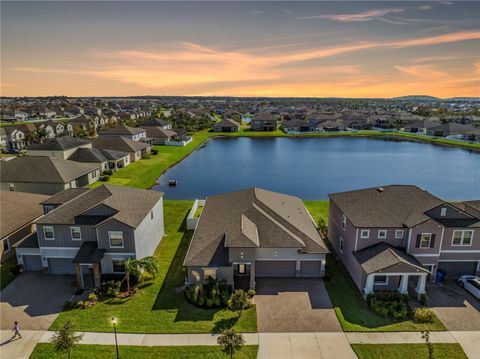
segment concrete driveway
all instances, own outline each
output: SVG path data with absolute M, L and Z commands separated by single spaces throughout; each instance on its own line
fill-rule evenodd
M 429 299 L 429 305 L 434 311 L 449 331 L 480 331 L 480 302 L 466 291 L 458 286 L 454 281 L 448 281 L 444 284 L 440 284 L 438 288 L 431 284 L 427 285 L 427 292 Z
M 318 332 L 342 332 L 342 330 L 332 306 L 322 279 L 316 278 L 258 278 L 256 281 L 256 293 L 254 301 L 257 307 L 257 320 L 259 332 L 264 333 Z
M 1 301 L 0 305 L 1 317 L 1 329 L 11 329 L 14 321 L 19 321 L 22 330 L 46 330 L 51 324 L 62 310 L 64 302 L 70 299 L 74 293 L 72 285 L 74 277 L 66 275 L 53 275 L 31 272 L 27 272 L 20 275 L 1 292 Z

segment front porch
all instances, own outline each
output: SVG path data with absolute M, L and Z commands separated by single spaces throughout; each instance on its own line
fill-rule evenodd
M 426 286 L 428 273 L 423 272 L 417 273 L 385 273 L 373 273 L 368 275 L 363 292 L 365 296 L 377 290 L 383 290 L 387 289 L 392 290 L 396 290 L 402 294 L 409 294 L 409 283 L 412 283 L 412 278 L 416 281 L 414 285 L 414 291 L 418 299 L 424 293 L 426 293 L 425 288 Z
M 77 253 L 73 261 L 75 267 L 75 271 L 76 275 L 77 285 L 79 289 L 85 289 L 85 281 L 83 267 L 92 268 L 93 276 L 94 287 L 98 289 L 101 285 L 101 272 L 100 263 L 104 256 L 105 249 L 98 249 L 97 242 L 84 242 Z
M 246 290 L 255 288 L 255 267 L 254 263 L 246 262 L 248 263 L 233 263 L 233 271 L 234 285 L 234 289 L 241 289 Z

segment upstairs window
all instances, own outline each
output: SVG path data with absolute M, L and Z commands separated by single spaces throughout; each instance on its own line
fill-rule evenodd
M 473 230 L 455 230 L 453 233 L 452 246 L 471 246 L 473 237 Z
M 111 248 L 123 248 L 124 246 L 123 236 L 123 232 L 119 231 L 109 231 L 108 233 L 109 239 L 109 243 Z
M 431 244 L 431 239 L 432 235 L 429 233 L 422 233 L 420 239 L 420 248 L 430 248 Z
M 361 230 L 360 234 L 360 238 L 363 239 L 368 239 L 370 235 L 370 230 Z
M 54 240 L 54 230 L 52 226 L 44 226 L 43 229 L 44 236 L 45 240 Z
M 396 239 L 400 239 L 404 237 L 404 230 L 402 229 L 400 230 L 396 230 L 395 233 L 395 237 Z
M 346 216 L 344 215 L 342 215 L 342 228 L 345 232 L 346 228 Z
M 71 236 L 72 240 L 81 240 L 81 231 L 80 227 L 70 227 Z
M 444 215 L 445 217 L 447 213 L 447 209 L 448 208 L 445 207 L 441 208 L 441 211 L 440 216 L 444 217 Z
M 378 233 L 378 239 L 386 239 L 387 237 L 387 230 L 379 230 Z

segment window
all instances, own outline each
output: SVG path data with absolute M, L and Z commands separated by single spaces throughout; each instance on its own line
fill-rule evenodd
M 11 191 L 15 191 L 15 184 L 11 183 L 9 185 L 9 190 Z
M 344 253 L 343 252 L 344 238 L 342 237 L 340 237 L 339 248 L 340 253 Z
M 378 239 L 386 239 L 387 235 L 387 230 L 379 230 L 378 233 Z
M 216 268 L 214 269 L 208 268 L 204 268 L 203 273 L 204 271 L 204 280 L 208 280 L 209 277 L 213 279 L 216 279 Z
M 54 240 L 54 231 L 52 226 L 44 226 L 43 229 L 44 236 L 45 240 Z
M 122 248 L 124 247 L 123 238 L 123 232 L 117 231 L 109 231 L 108 233 L 110 245 L 111 248 Z
M 404 230 L 402 229 L 400 230 L 396 230 L 395 233 L 395 237 L 396 239 L 400 239 L 404 237 Z
M 70 227 L 71 236 L 72 240 L 81 240 L 81 231 L 80 227 Z
M 364 239 L 368 239 L 370 234 L 370 230 L 361 230 L 360 238 Z
M 10 247 L 9 240 L 8 238 L 2 241 L 3 245 L 3 247 L 4 253 L 8 253 L 10 251 Z
M 344 215 L 342 215 L 342 228 L 345 232 L 346 226 L 346 216 Z
M 377 285 L 384 285 L 388 284 L 388 276 L 382 275 L 375 275 L 374 280 L 374 284 Z
M 432 235 L 429 233 L 422 233 L 420 237 L 420 248 L 430 248 L 431 240 Z
M 441 208 L 441 211 L 440 216 L 444 217 L 444 215 L 445 217 L 447 213 L 447 209 L 448 208 L 445 207 Z
M 472 242 L 473 235 L 473 231 L 471 230 L 456 230 L 453 232 L 452 245 L 453 246 L 471 246 Z
M 125 263 L 124 259 L 114 259 L 112 260 L 113 272 L 125 273 Z
M 239 264 L 238 267 L 238 274 L 245 274 L 246 272 L 246 268 L 245 264 Z

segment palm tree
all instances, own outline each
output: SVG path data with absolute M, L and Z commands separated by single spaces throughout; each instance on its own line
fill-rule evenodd
M 157 258 L 153 256 L 150 256 L 140 259 L 127 258 L 125 261 L 125 271 L 126 273 L 125 278 L 127 282 L 127 288 L 130 292 L 130 275 L 133 275 L 138 278 L 138 283 L 142 283 L 141 282 L 145 273 L 151 274 L 155 278 L 159 271 L 159 263 Z

